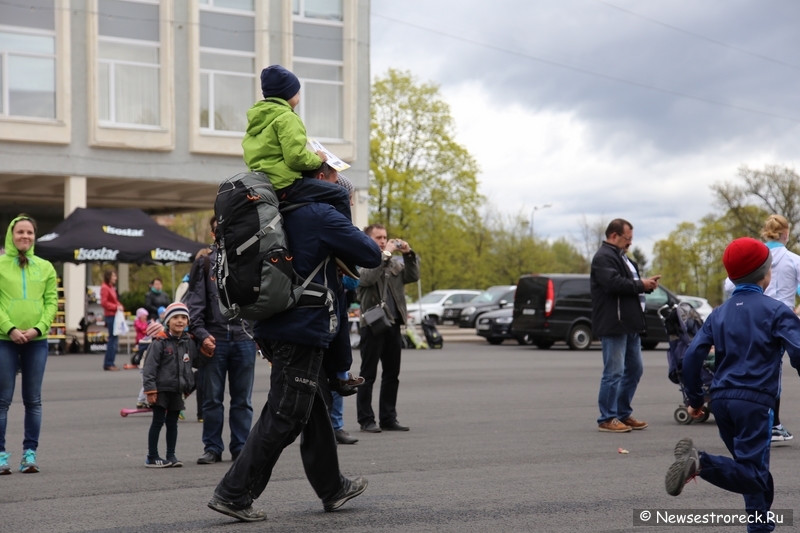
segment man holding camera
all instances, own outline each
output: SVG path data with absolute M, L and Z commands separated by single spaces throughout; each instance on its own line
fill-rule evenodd
M 383 431 L 409 431 L 408 427 L 400 425 L 397 419 L 396 405 L 398 389 L 402 343 L 401 326 L 406 324 L 407 310 L 404 285 L 418 281 L 420 274 L 418 258 L 406 242 L 399 240 L 388 240 L 386 228 L 379 224 L 372 224 L 363 231 L 376 242 L 382 251 L 383 257 L 382 265 L 376 268 L 360 270 L 360 282 L 357 292 L 362 311 L 360 330 L 361 376 L 366 380 L 357 391 L 357 418 L 362 432 L 377 433 Z M 364 320 L 363 311 L 382 304 L 392 326 L 376 335 Z M 372 392 L 379 360 L 382 366 L 378 426 L 372 406 Z M 402 252 L 402 258 L 393 256 L 395 251 Z

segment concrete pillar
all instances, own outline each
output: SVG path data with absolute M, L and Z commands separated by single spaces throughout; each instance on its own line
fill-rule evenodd
M 117 282 L 117 289 L 118 295 L 129 291 L 129 264 L 122 263 L 118 263 L 117 266 L 118 281 Z M 130 311 L 135 312 L 135 309 Z
M 77 329 L 80 321 L 84 315 L 85 307 L 86 283 L 86 265 L 77 265 L 70 263 L 64 263 L 63 281 L 65 302 L 65 321 L 68 329 Z M 69 176 L 65 178 L 64 211 L 65 218 L 71 214 L 76 208 L 87 208 L 87 181 L 86 177 Z
M 365 189 L 357 189 L 354 194 L 353 199 L 353 204 L 351 208 L 352 217 L 354 225 L 363 230 L 369 223 L 369 200 L 368 191 Z

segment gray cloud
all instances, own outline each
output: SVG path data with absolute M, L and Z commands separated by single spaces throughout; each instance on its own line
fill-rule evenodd
M 518 103 L 533 110 L 569 111 L 590 124 L 594 146 L 624 153 L 634 144 L 649 143 L 664 154 L 692 154 L 732 143 L 769 148 L 782 158 L 797 158 L 796 135 L 800 129 L 800 61 L 796 57 L 800 39 L 795 22 L 800 19 L 800 3 L 771 1 L 641 2 L 614 0 L 610 3 L 662 22 L 794 66 L 786 66 L 704 40 L 604 5 L 595 0 L 471 2 L 407 0 L 403 3 L 373 0 L 372 38 L 374 75 L 389 66 L 405 67 L 421 77 L 449 85 L 478 81 L 501 103 Z M 434 30 L 430 31 L 383 18 L 390 17 Z M 539 62 L 531 56 L 574 68 Z M 472 42 L 447 37 L 441 33 L 452 34 Z M 795 120 L 786 120 L 768 115 L 786 116 Z M 593 75 L 573 69 L 598 73 Z

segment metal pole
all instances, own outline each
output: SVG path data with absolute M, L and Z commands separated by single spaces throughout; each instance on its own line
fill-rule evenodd
M 171 266 L 171 279 L 172 277 L 171 293 L 174 299 L 175 289 L 176 288 L 175 281 L 175 272 L 174 263 L 172 263 Z

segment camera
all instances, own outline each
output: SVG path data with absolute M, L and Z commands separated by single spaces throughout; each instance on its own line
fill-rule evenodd
M 396 240 L 394 240 L 393 243 L 395 246 L 396 247 L 402 247 L 403 243 L 403 241 L 398 239 Z

